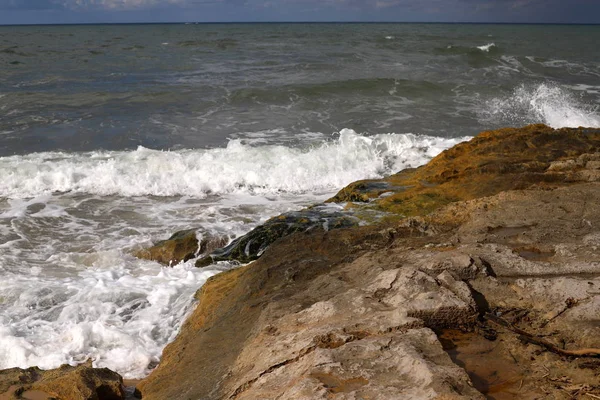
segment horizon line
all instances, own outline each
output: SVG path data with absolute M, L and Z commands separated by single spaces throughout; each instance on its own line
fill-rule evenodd
M 481 25 L 592 25 L 590 26 L 600 25 L 600 22 L 514 22 L 504 21 L 494 22 L 472 21 L 375 21 L 357 21 L 353 20 L 351 21 L 181 21 L 159 22 L 79 22 L 57 23 L 0 23 L 0 27 L 9 26 L 70 26 L 93 25 L 191 25 L 203 25 L 250 24 L 458 24 Z

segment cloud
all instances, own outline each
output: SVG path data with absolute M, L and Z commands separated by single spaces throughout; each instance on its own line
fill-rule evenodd
M 341 9 L 354 8 L 378 10 L 379 9 L 408 9 L 414 11 L 418 11 L 437 10 L 441 12 L 451 12 L 456 10 L 456 7 L 472 7 L 472 9 L 485 10 L 497 9 L 501 10 L 512 9 L 522 9 L 537 5 L 547 0 L 266 0 L 261 3 L 267 4 L 271 7 L 279 5 L 283 6 L 286 4 L 307 4 L 334 7 Z
M 186 3 L 186 0 L 63 0 L 63 7 L 71 9 L 94 9 L 117 10 L 126 10 L 146 8 L 166 7 L 176 5 L 181 5 Z
M 54 9 L 77 10 L 124 10 L 167 7 L 179 5 L 190 5 L 219 2 L 221 0 L 210 0 L 206 1 L 202 0 L 0 0 L 0 9 L 7 10 L 45 10 Z
M 402 3 L 402 1 L 400 0 L 377 0 L 374 5 L 376 9 L 377 8 L 386 8 L 396 6 Z
M 266 0 L 261 3 L 268 3 L 272 7 L 284 7 L 288 4 L 309 4 L 317 6 L 337 7 L 341 9 L 349 7 L 365 9 L 380 9 L 410 7 L 412 9 L 429 9 L 433 7 L 443 10 L 452 10 L 456 4 L 470 4 L 481 9 L 489 9 L 497 7 L 518 8 L 524 8 L 540 2 L 540 0 Z M 115 10 L 170 7 L 171 6 L 186 6 L 191 7 L 209 4 L 217 4 L 246 3 L 246 1 L 234 0 L 0 0 L 0 9 L 8 9 L 31 10 L 63 8 L 68 9 L 100 9 Z M 247 0 L 248 3 L 255 3 L 255 0 Z
M 0 9 L 5 10 L 44 10 L 62 8 L 63 6 L 62 1 L 56 0 L 0 0 Z

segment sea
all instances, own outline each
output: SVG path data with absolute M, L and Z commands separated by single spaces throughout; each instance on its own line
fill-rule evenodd
M 600 127 L 600 25 L 381 24 L 200 24 L 0 26 L 0 368 L 39 366 L 45 369 L 92 360 L 95 367 L 107 367 L 131 379 L 145 377 L 159 361 L 163 347 L 175 338 L 184 319 L 196 305 L 192 296 L 209 277 L 235 266 L 224 262 L 199 269 L 191 261 L 170 267 L 133 257 L 132 253 L 183 229 L 197 229 L 198 237 L 213 235 L 236 238 L 276 215 L 321 202 L 354 180 L 387 176 L 402 169 L 422 165 L 442 151 L 485 130 L 536 123 L 556 127 Z

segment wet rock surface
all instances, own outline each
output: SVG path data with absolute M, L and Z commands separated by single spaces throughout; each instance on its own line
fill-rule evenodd
M 347 228 L 358 225 L 358 220 L 347 213 L 337 212 L 321 206 L 294 212 L 289 212 L 270 219 L 248 233 L 236 239 L 224 248 L 218 249 L 196 261 L 196 267 L 202 267 L 218 261 L 233 261 L 245 263 L 255 260 L 273 243 L 277 240 L 297 232 L 304 232 L 312 230 L 320 230 L 327 231 L 331 229 Z
M 225 246 L 229 241 L 229 237 L 218 237 L 208 236 L 198 238 L 196 229 L 190 229 L 188 230 L 178 231 L 167 239 L 159 242 L 149 248 L 136 251 L 133 255 L 139 258 L 158 262 L 164 265 L 170 266 L 178 264 L 211 252 L 216 249 Z

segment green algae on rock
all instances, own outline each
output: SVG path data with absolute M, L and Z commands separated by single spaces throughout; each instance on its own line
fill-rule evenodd
M 339 212 L 328 210 L 323 207 L 314 207 L 299 211 L 286 213 L 270 219 L 248 233 L 236 239 L 227 246 L 212 253 L 196 262 L 196 267 L 202 267 L 218 261 L 233 261 L 245 263 L 255 260 L 274 242 L 279 239 L 297 232 L 304 232 L 315 229 L 324 230 L 344 228 L 356 226 L 358 221 L 350 216 Z

